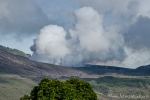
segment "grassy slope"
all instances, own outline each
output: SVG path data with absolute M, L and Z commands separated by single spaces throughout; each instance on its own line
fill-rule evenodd
M 25 53 L 17 49 L 13 49 L 8 47 L 3 47 L 5 46 L 0 45 L 0 49 L 1 49 L 10 53 L 12 53 L 12 54 L 21 56 L 26 57 L 28 58 L 29 56 Z
M 116 98 L 108 97 L 108 95 L 112 94 L 113 96 L 125 95 L 131 95 L 150 96 L 150 78 L 124 78 L 106 77 L 101 77 L 103 78 L 94 79 L 88 78 L 90 79 L 82 79 L 89 82 L 90 82 L 98 96 L 99 100 L 150 100 L 150 98 L 134 99 L 125 98 L 125 99 L 120 98 Z M 0 100 L 17 100 L 25 94 L 29 94 L 30 92 L 37 83 L 32 80 L 28 78 L 24 78 L 17 75 L 1 74 L 0 75 Z
M 101 99 L 99 100 L 150 100 L 150 78 L 123 78 L 107 77 L 102 77 L 104 78 L 92 79 L 83 79 L 91 83 L 94 89 L 97 93 L 99 98 Z M 141 96 L 133 99 L 131 99 L 128 97 L 122 98 L 125 96 L 130 96 L 128 95 L 134 96 L 132 95 L 137 96 Z M 118 97 L 111 97 L 113 96 L 117 96 Z M 140 97 L 144 96 L 143 97 L 145 98 L 140 98 Z M 148 97 L 144 97 L 145 96 L 149 96 Z M 110 96 L 111 94 L 112 96 Z
M 0 75 L 0 100 L 19 100 L 19 98 L 25 94 L 27 94 L 28 92 L 28 95 L 33 87 L 34 85 L 35 87 L 36 83 L 29 79 L 25 78 L 23 78 L 17 75 L 1 74 Z

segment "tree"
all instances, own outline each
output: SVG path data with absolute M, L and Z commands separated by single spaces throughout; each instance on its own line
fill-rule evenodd
M 26 95 L 23 95 L 25 96 L 19 99 L 22 100 L 97 100 L 97 98 L 96 94 L 93 90 L 91 85 L 87 82 L 80 80 L 76 78 L 71 78 L 67 80 L 65 81 L 67 82 L 63 82 L 56 79 L 51 80 L 47 78 L 43 78 L 45 79 L 42 79 L 40 83 L 39 82 L 38 86 L 35 86 L 32 91 L 31 90 L 30 96 Z
M 21 100 L 30 100 L 30 99 L 29 95 L 25 94 L 24 96 L 19 99 Z

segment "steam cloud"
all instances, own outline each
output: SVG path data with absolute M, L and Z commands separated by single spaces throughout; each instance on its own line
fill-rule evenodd
M 13 48 L 17 48 L 22 50 L 26 52 L 33 38 L 36 38 L 32 47 L 33 55 L 30 59 L 34 60 L 56 64 L 67 66 L 81 66 L 87 63 L 109 65 L 113 65 L 132 68 L 138 67 L 138 66 L 150 64 L 150 38 L 149 40 L 150 34 L 150 0 L 13 0 L 13 2 L 10 0 L 0 0 L 0 41 L 1 45 L 6 45 Z M 39 36 L 37 37 L 37 34 L 40 29 Z M 45 27 L 41 29 L 44 25 Z
M 113 33 L 115 34 L 110 33 L 110 29 L 112 33 L 113 30 L 114 32 L 115 27 L 113 28 L 109 27 L 109 31 L 103 27 L 102 22 L 103 24 L 103 16 L 101 15 L 91 7 L 84 7 L 80 9 L 77 9 L 74 13 L 76 19 L 76 23 L 73 29 L 70 29 L 68 34 L 70 34 L 70 38 L 66 38 L 67 33 L 62 27 L 54 25 L 45 26 L 40 32 L 39 36 L 34 40 L 34 44 L 31 48 L 31 50 L 35 52 L 34 53 L 31 59 L 37 60 L 42 59 L 47 62 L 54 63 L 52 64 L 57 64 L 67 66 L 82 66 L 83 64 L 90 63 L 98 62 L 102 61 L 106 62 L 108 60 L 117 60 L 122 61 L 125 55 L 122 47 L 123 43 L 122 35 L 118 33 Z
M 34 60 L 51 63 L 60 65 L 69 66 L 81 66 L 88 63 L 96 64 L 113 65 L 134 68 L 139 66 L 144 65 L 150 64 L 150 47 L 149 43 L 150 31 L 150 13 L 149 0 L 125 0 L 127 1 L 113 0 L 73 0 L 74 1 L 79 3 L 83 6 L 87 6 L 74 11 L 75 22 L 69 29 L 68 27 L 64 29 L 63 27 L 55 25 L 49 25 L 44 27 L 40 32 L 39 36 L 34 40 L 34 44 L 30 47 L 33 52 L 33 56 L 30 59 Z

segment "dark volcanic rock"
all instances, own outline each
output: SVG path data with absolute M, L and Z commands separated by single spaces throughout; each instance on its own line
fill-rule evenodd
M 32 61 L 27 58 L 19 56 L 14 55 L 4 51 L 0 49 L 0 70 L 4 73 L 14 74 L 25 75 L 35 75 L 40 77 L 41 76 L 56 77 L 67 76 L 65 77 L 76 76 L 86 76 L 86 73 L 77 70 L 69 67 L 65 67 L 49 64 L 38 62 Z
M 150 75 L 150 65 L 146 66 L 142 66 L 136 69 L 131 69 L 119 67 L 109 66 L 92 65 L 88 65 L 85 67 L 77 67 L 75 68 L 71 67 L 67 67 L 59 66 L 51 64 L 44 63 L 32 61 L 27 58 L 21 56 L 17 56 L 4 51 L 0 49 L 0 69 L 3 73 L 14 74 L 30 76 L 45 77 L 57 78 L 60 77 L 68 77 L 75 76 L 85 78 L 94 78 L 98 77 L 102 75 L 106 75 L 112 73 L 126 75 L 132 75 L 136 76 L 143 75 L 143 76 Z

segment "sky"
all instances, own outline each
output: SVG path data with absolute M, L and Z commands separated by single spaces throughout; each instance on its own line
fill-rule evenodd
M 0 0 L 0 45 L 2 45 L 13 48 L 16 48 L 32 55 L 31 60 L 45 62 L 59 65 L 68 66 L 83 66 L 87 64 L 110 65 L 131 68 L 135 68 L 139 66 L 144 65 L 150 64 L 150 24 L 150 0 Z

